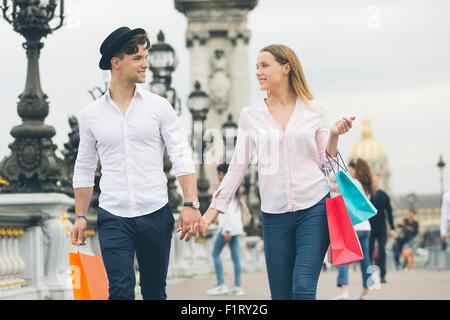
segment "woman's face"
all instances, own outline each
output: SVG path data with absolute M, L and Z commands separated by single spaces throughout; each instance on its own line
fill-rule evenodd
M 256 69 L 257 69 L 256 74 L 257 79 L 260 85 L 260 90 L 273 90 L 277 88 L 282 82 L 287 80 L 287 75 L 289 74 L 290 68 L 288 64 L 282 65 L 278 63 L 270 52 L 264 51 L 258 54 L 257 58 Z

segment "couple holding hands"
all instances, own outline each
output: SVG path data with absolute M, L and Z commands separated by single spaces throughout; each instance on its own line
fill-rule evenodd
M 184 197 L 184 205 L 179 217 L 177 229 L 181 240 L 198 239 L 219 214 L 225 214 L 245 174 L 253 154 L 257 155 L 265 256 L 271 299 L 315 299 L 318 279 L 329 241 L 325 200 L 329 195 L 330 186 L 324 173 L 329 165 L 325 153 L 337 157 L 339 136 L 351 129 L 354 117 L 342 117 L 328 130 L 324 107 L 313 99 L 296 54 L 285 45 L 270 45 L 260 50 L 256 63 L 256 77 L 262 90 L 267 91 L 267 97 L 241 110 L 235 150 L 227 172 L 214 195 L 208 210 L 201 216 L 197 195 L 195 169 L 191 150 L 178 122 L 175 111 L 167 100 L 136 85 L 144 82 L 148 66 L 147 57 L 150 43 L 145 29 L 122 27 L 112 32 L 103 42 L 100 48 L 101 57 L 99 68 L 112 71 L 109 90 L 101 97 L 83 109 L 80 119 L 80 141 L 73 179 L 76 217 L 70 237 L 74 245 L 85 245 L 86 215 L 92 195 L 98 154 L 102 167 L 98 219 L 98 232 L 101 252 L 109 283 L 109 299 L 135 299 L 135 286 L 134 259 L 135 253 L 139 263 L 141 292 L 144 299 L 166 299 L 166 282 L 174 218 L 168 203 L 167 181 L 163 168 L 163 154 L 166 147 Z

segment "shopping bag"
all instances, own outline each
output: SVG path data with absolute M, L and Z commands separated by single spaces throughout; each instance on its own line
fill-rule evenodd
M 338 171 L 336 174 L 336 180 L 340 191 L 344 199 L 352 224 L 355 225 L 365 221 L 369 219 L 377 214 L 377 210 L 370 201 L 363 190 L 360 189 L 356 184 L 354 180 L 351 176 L 347 171 Z
M 107 300 L 109 295 L 107 278 L 101 256 L 92 256 L 83 254 L 79 252 L 75 253 L 69 252 L 69 260 L 71 269 L 74 300 Z
M 339 195 L 335 197 L 326 199 L 326 205 L 328 225 L 330 239 L 331 255 L 332 265 L 335 266 L 345 265 L 354 262 L 362 260 L 364 258 L 359 240 L 352 224 L 342 195 Z
M 340 194 L 344 197 L 344 201 L 353 226 L 365 221 L 377 214 L 377 210 L 373 205 L 366 195 L 364 191 L 360 189 L 353 178 L 349 173 L 340 153 L 338 153 L 337 161 L 326 152 L 327 159 L 334 174 L 334 179 Z M 332 163 L 331 165 L 330 159 L 337 164 L 337 172 L 335 172 Z M 342 161 L 343 167 L 339 164 L 339 157 Z

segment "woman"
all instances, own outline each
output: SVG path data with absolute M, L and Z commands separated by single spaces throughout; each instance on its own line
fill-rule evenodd
M 370 277 L 369 268 L 371 264 L 370 259 L 369 243 L 371 226 L 369 220 L 355 225 L 354 228 L 357 234 L 363 253 L 364 259 L 360 261 L 361 272 L 362 274 L 363 289 L 359 299 L 367 299 L 369 291 L 368 288 L 368 281 Z M 373 178 L 370 166 L 365 160 L 358 158 L 350 161 L 349 166 L 349 172 L 360 189 L 366 194 L 369 199 L 375 192 L 373 185 Z M 349 299 L 348 278 L 348 265 L 338 267 L 338 273 L 337 286 L 341 288 L 341 293 L 333 299 L 342 300 Z
M 325 150 L 333 157 L 337 156 L 338 138 L 349 130 L 355 117 L 339 119 L 328 131 L 324 107 L 314 100 L 305 79 L 300 63 L 295 53 L 289 48 L 283 45 L 271 45 L 262 49 L 258 54 L 256 66 L 256 74 L 261 90 L 267 91 L 267 97 L 254 106 L 246 107 L 241 111 L 236 146 L 227 174 L 220 185 L 208 209 L 202 218 L 200 229 L 202 234 L 206 234 L 206 229 L 220 212 L 225 212 L 244 176 L 254 151 L 257 155 L 262 217 L 265 258 L 271 295 L 272 299 L 315 299 L 317 283 L 325 253 L 329 244 L 329 238 L 326 211 L 326 199 L 329 195 L 329 185 L 323 171 L 327 165 Z M 194 233 L 190 230 L 188 237 Z

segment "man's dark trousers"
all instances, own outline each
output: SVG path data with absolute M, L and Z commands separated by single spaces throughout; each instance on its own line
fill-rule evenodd
M 134 300 L 136 284 L 134 266 L 134 260 L 135 252 L 139 266 L 141 292 L 144 300 L 166 300 L 166 281 L 174 219 L 172 212 L 168 204 L 152 213 L 132 218 L 126 218 L 115 215 L 99 207 L 98 220 L 98 233 L 103 262 L 107 273 L 109 285 L 109 300 Z
M 379 266 L 380 270 L 380 277 L 383 281 L 385 279 L 386 271 L 386 252 L 385 248 L 387 240 L 387 232 L 386 228 L 380 230 L 372 229 L 370 235 L 369 246 L 370 258 L 373 264 L 375 264 L 373 260 L 373 256 L 375 245 L 375 240 L 379 241 L 378 242 L 378 261 L 377 265 Z

